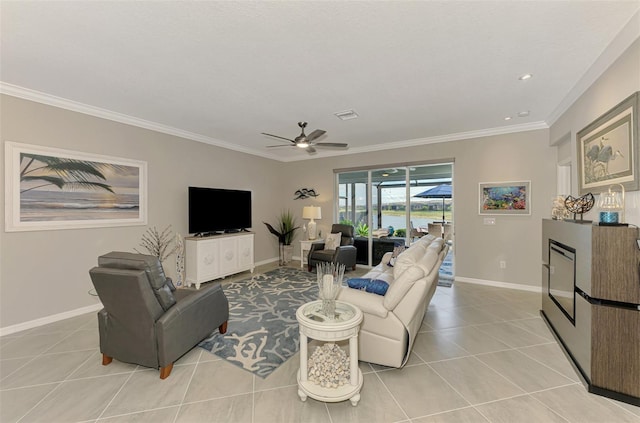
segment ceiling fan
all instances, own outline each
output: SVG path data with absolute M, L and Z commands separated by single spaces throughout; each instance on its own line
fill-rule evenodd
M 288 141 L 291 144 L 275 145 L 266 146 L 267 148 L 290 147 L 295 147 L 304 149 L 311 154 L 316 152 L 315 147 L 322 148 L 335 148 L 339 149 L 348 148 L 348 144 L 344 143 L 318 143 L 313 141 L 326 133 L 326 131 L 318 129 L 315 130 L 308 135 L 305 134 L 305 129 L 307 125 L 307 122 L 298 122 L 298 125 L 301 129 L 301 134 L 294 139 L 287 138 L 276 135 L 265 133 L 261 133 L 264 135 Z

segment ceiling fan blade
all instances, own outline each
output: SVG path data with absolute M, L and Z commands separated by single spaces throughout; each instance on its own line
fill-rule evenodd
M 306 136 L 307 141 L 312 141 L 317 138 L 318 138 L 326 133 L 326 131 L 317 129 Z
M 272 145 L 266 146 L 266 148 L 270 148 L 287 147 L 293 147 L 293 145 L 287 145 L 283 144 L 281 145 Z
M 317 143 L 313 145 L 316 147 L 325 148 L 348 148 L 348 144 L 344 143 Z
M 317 153 L 316 152 L 315 148 L 312 147 L 314 146 L 310 146 L 305 149 L 309 154 Z
M 276 135 L 265 133 L 261 133 L 261 134 L 272 137 L 288 141 L 294 144 L 295 144 L 295 141 L 287 138 Z

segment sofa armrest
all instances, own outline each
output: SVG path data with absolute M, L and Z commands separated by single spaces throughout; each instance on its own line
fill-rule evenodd
M 383 256 L 381 260 L 381 263 L 385 265 L 388 265 L 393 255 L 393 252 L 386 252 Z
M 337 262 L 345 263 L 346 262 L 351 263 L 351 262 L 355 263 L 356 259 L 357 252 L 357 248 L 352 245 L 347 245 L 345 246 L 340 246 L 336 248 L 336 252 L 334 256 L 334 261 L 337 260 Z
M 159 365 L 163 367 L 173 362 L 192 347 L 208 336 L 222 324 L 228 320 L 229 313 L 228 302 L 219 283 L 209 283 L 199 290 L 191 292 L 185 296 L 180 298 L 176 304 L 157 320 L 156 326 L 158 341 L 158 355 Z
M 384 297 L 379 295 L 359 290 L 346 287 L 342 287 L 338 295 L 338 300 L 352 304 L 356 306 L 364 313 L 375 315 L 381 318 L 385 318 L 389 311 L 384 307 L 383 302 Z
M 323 241 L 316 241 L 312 243 L 309 252 L 309 254 L 313 253 L 314 251 L 323 250 L 324 250 L 325 246 L 325 242 Z

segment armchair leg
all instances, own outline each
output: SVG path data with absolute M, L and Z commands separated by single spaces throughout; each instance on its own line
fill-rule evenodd
M 221 334 L 225 334 L 227 330 L 228 321 L 224 321 L 219 327 L 219 333 Z
M 171 372 L 173 367 L 173 363 L 172 363 L 168 365 L 160 368 L 160 379 L 165 379 L 169 376 Z
M 102 356 L 102 365 L 106 366 L 112 362 L 113 358 L 103 353 Z

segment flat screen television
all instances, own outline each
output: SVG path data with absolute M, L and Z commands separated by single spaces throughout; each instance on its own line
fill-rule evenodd
M 252 227 L 252 214 L 251 191 L 195 187 L 188 187 L 189 207 L 188 211 L 189 221 L 189 233 L 196 234 L 208 234 L 220 232 L 238 232 Z

